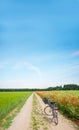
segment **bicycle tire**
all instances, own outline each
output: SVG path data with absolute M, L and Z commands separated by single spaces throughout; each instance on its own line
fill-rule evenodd
M 46 106 L 44 109 L 44 113 L 49 116 L 53 116 L 52 109 L 50 106 Z
M 55 113 L 54 114 L 53 121 L 57 126 L 58 122 L 58 115 L 56 111 L 54 111 Z

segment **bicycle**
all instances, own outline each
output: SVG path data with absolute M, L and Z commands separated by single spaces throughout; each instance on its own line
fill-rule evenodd
M 50 100 L 50 98 L 44 98 L 43 100 L 45 104 L 49 104 L 44 108 L 44 113 L 48 116 L 53 116 L 52 120 L 57 126 L 58 122 L 58 111 L 57 113 L 58 108 L 58 104 L 55 102 Z

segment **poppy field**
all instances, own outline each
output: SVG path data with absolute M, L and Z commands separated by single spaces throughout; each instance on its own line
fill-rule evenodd
M 79 91 L 37 91 L 37 93 L 43 100 L 44 97 L 48 97 L 46 98 L 50 97 L 50 99 L 58 103 L 59 105 L 59 110 L 60 112 L 73 120 L 77 121 L 78 123 L 79 121 Z

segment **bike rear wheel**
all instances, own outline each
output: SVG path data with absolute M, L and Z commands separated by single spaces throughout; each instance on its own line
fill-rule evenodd
M 44 113 L 49 116 L 53 116 L 52 109 L 50 106 L 46 106 L 44 109 Z

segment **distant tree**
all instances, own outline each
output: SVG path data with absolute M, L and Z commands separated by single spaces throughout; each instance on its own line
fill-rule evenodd
M 79 85 L 73 84 L 66 84 L 68 85 L 64 85 L 63 88 L 65 90 L 79 90 Z

